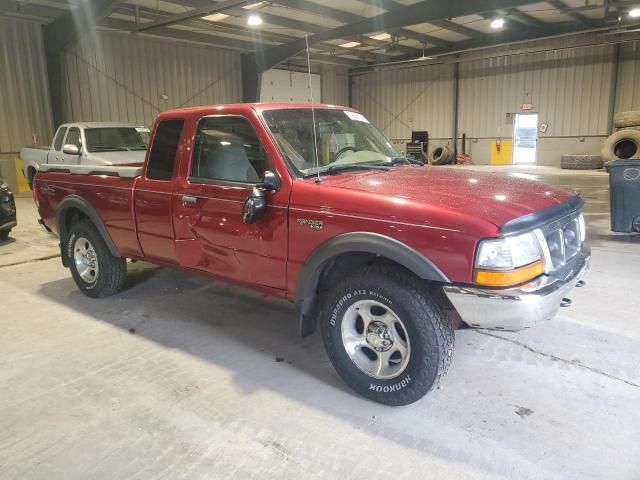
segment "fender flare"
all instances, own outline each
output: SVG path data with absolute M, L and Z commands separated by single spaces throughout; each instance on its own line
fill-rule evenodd
M 323 270 L 330 260 L 342 254 L 349 253 L 368 253 L 387 258 L 405 267 L 422 279 L 444 283 L 450 283 L 448 277 L 429 259 L 413 248 L 393 238 L 381 234 L 366 232 L 352 232 L 337 236 L 327 241 L 315 249 L 307 259 L 300 270 L 296 288 L 295 302 L 300 311 L 300 332 L 302 336 L 310 335 L 315 329 L 315 323 L 316 317 L 313 313 L 317 295 L 316 291 Z
M 56 220 L 61 241 L 60 243 L 63 263 L 66 267 L 64 252 L 62 252 L 64 241 L 69 234 L 63 221 L 65 212 L 70 208 L 76 208 L 85 214 L 93 223 L 102 237 L 111 254 L 115 257 L 120 258 L 121 256 L 116 246 L 108 232 L 101 217 L 93 205 L 83 198 L 77 195 L 69 195 L 62 200 L 58 207 L 56 214 Z

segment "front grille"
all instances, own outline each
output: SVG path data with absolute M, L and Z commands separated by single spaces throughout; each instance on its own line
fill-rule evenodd
M 552 269 L 556 269 L 564 265 L 576 255 L 580 250 L 582 245 L 579 216 L 580 212 L 578 211 L 550 223 L 541 228 L 542 232 L 545 237 L 547 243 Z

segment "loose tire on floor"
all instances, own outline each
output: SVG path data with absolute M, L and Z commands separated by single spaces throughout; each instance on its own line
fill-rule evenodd
M 65 244 L 64 253 L 67 257 L 72 276 L 79 289 L 88 296 L 94 298 L 101 298 L 115 294 L 123 288 L 126 278 L 126 259 L 115 257 L 111 254 L 103 238 L 91 221 L 87 220 L 81 220 L 71 225 Z
M 598 155 L 565 155 L 567 154 L 561 156 L 561 169 L 585 170 L 602 169 L 603 167 L 603 163 L 602 158 Z
M 445 309 L 427 294 L 426 285 L 408 273 L 391 266 L 380 265 L 368 268 L 346 278 L 333 287 L 324 299 L 321 317 L 321 326 L 324 343 L 331 362 L 338 373 L 351 388 L 363 396 L 379 403 L 395 406 L 410 404 L 418 400 L 439 384 L 448 371 L 454 350 L 454 331 L 448 321 Z
M 451 163 L 453 156 L 453 152 L 449 146 L 448 146 L 434 148 L 429 155 L 429 160 L 432 165 L 445 165 Z
M 603 161 L 609 161 L 617 159 L 640 159 L 640 131 L 625 129 L 614 133 L 605 140 L 601 153 Z
M 640 110 L 636 110 L 632 111 L 620 112 L 614 115 L 613 121 L 614 127 L 620 128 L 621 127 L 629 127 L 640 126 Z

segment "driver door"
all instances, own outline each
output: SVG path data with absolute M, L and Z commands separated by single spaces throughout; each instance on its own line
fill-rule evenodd
M 266 193 L 268 207 L 263 217 L 254 224 L 243 224 L 242 215 L 244 203 L 255 185 L 260 182 L 266 170 L 272 169 L 271 163 L 253 126 L 247 118 L 238 115 L 207 116 L 200 120 L 197 127 L 188 177 L 177 188 L 172 198 L 177 257 L 183 266 L 199 269 L 223 278 L 286 290 L 287 228 L 287 197 L 286 192 Z

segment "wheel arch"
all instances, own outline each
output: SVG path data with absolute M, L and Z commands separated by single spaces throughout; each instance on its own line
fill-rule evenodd
M 448 277 L 429 259 L 413 248 L 393 238 L 381 234 L 366 232 L 353 232 L 340 235 L 329 240 L 318 247 L 312 252 L 300 269 L 296 289 L 295 302 L 300 312 L 300 334 L 304 337 L 310 335 L 316 329 L 316 316 L 313 311 L 317 301 L 318 289 L 327 268 L 332 268 L 338 259 L 347 259 L 347 267 L 356 267 L 367 263 L 376 258 L 386 259 L 403 267 L 421 279 L 435 282 L 450 283 Z
M 85 199 L 76 195 L 69 195 L 62 201 L 58 207 L 56 215 L 56 220 L 58 227 L 63 265 L 67 268 L 66 257 L 63 251 L 65 242 L 74 219 L 81 218 L 88 218 L 94 225 L 105 242 L 110 253 L 115 257 L 119 258 L 121 256 L 116 246 L 108 232 L 101 217 L 95 208 Z

